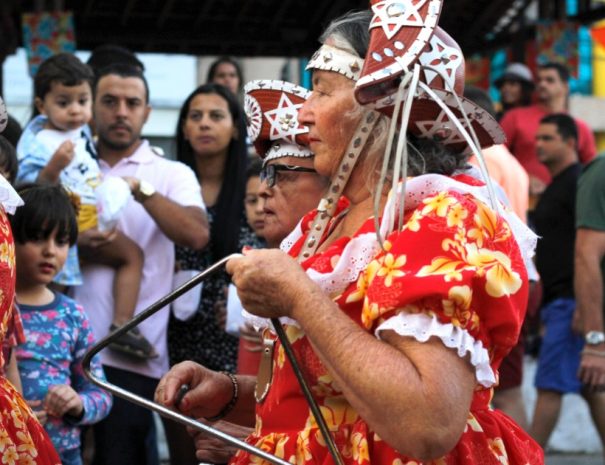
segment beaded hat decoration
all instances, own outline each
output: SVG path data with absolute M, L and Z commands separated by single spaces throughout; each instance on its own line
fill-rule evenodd
M 245 109 L 247 124 L 248 134 L 253 143 L 258 154 L 266 163 L 270 160 L 289 156 L 305 158 L 312 157 L 313 154 L 308 147 L 308 128 L 298 123 L 298 111 L 310 94 L 307 89 L 289 82 L 278 80 L 257 80 L 247 83 L 244 88 L 245 98 Z
M 326 71 L 336 72 L 343 75 L 349 79 L 357 81 L 361 75 L 361 70 L 364 62 L 362 58 L 339 48 L 324 44 L 318 49 L 307 64 L 306 69 L 311 70 L 316 69 Z

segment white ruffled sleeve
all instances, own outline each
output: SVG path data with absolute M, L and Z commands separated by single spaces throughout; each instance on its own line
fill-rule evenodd
M 0 175 L 0 203 L 6 212 L 13 215 L 17 207 L 23 205 L 23 201 L 21 198 L 12 186 L 4 177 Z
M 374 334 L 379 338 L 382 330 L 391 330 L 402 336 L 412 337 L 421 342 L 425 342 L 431 337 L 438 337 L 446 347 L 457 350 L 459 356 L 464 357 L 468 354 L 471 363 L 475 369 L 476 378 L 478 383 L 487 388 L 496 384 L 496 377 L 490 365 L 488 352 L 481 341 L 476 340 L 465 330 L 449 323 L 445 324 L 440 322 L 436 317 L 423 314 L 413 314 L 401 312 L 379 325 Z

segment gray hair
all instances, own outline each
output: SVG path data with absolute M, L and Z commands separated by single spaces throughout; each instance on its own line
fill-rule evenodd
M 326 28 L 319 38 L 320 43 L 325 43 L 329 37 L 333 40 L 335 46 L 354 53 L 362 58 L 366 56 L 370 38 L 369 27 L 372 16 L 372 13 L 367 9 L 362 11 L 350 11 L 332 21 Z
M 461 153 L 455 153 L 447 147 L 435 140 L 421 139 L 408 132 L 408 165 L 409 175 L 416 176 L 428 173 L 435 173 L 449 175 L 457 170 L 465 168 L 468 157 Z M 335 46 L 364 58 L 367 54 L 370 38 L 369 27 L 372 16 L 370 9 L 362 11 L 350 11 L 332 21 L 320 36 L 319 41 L 324 44 L 329 38 Z M 366 154 L 362 162 L 368 176 L 367 183 L 372 191 L 376 184 L 382 164 L 388 131 L 389 121 L 385 116 L 381 116 L 379 121 L 366 145 Z

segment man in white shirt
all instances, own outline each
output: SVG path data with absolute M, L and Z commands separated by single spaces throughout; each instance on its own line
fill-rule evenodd
M 140 70 L 123 65 L 116 65 L 100 71 L 95 84 L 94 116 L 98 139 L 97 148 L 101 170 L 104 176 L 122 176 L 128 181 L 134 196 L 121 216 L 117 228 L 137 243 L 144 252 L 143 276 L 136 310 L 136 314 L 171 291 L 172 276 L 174 271 L 174 243 L 196 249 L 202 249 L 208 241 L 209 229 L 199 183 L 191 170 L 181 163 L 164 159 L 153 151 L 146 140 L 141 139 L 141 132 L 150 112 L 148 86 Z M 95 426 L 95 453 L 94 464 L 147 464 L 145 441 L 153 426 L 151 412 L 121 399 L 115 399 L 113 408 L 107 419 Z M 165 308 L 140 324 L 139 329 L 156 350 L 159 357 L 143 361 L 110 351 L 102 351 L 102 361 L 109 381 L 150 399 L 159 379 L 169 368 L 166 344 L 166 333 L 169 309 Z M 97 265 L 90 265 L 83 268 L 84 284 L 74 290 L 75 299 L 84 306 L 90 318 L 96 339 L 107 335 L 112 320 L 114 300 L 112 289 L 114 278 L 113 268 Z M 79 245 L 84 254 L 102 254 L 103 247 L 110 245 L 111 236 L 94 231 L 82 235 Z

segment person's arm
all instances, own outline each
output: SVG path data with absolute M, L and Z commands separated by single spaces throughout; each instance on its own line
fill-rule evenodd
M 166 236 L 178 245 L 184 246 L 197 250 L 204 248 L 207 244 L 209 239 L 209 227 L 206 215 L 202 208 L 195 206 L 184 206 L 172 200 L 159 192 L 154 192 L 151 196 L 146 196 L 141 193 L 141 180 L 133 177 L 123 177 L 128 183 L 135 199 L 140 202 Z
M 228 270 L 232 275 L 244 308 L 259 316 L 268 317 L 286 316 L 297 320 L 312 344 L 315 351 L 353 407 L 380 437 L 404 455 L 426 460 L 442 456 L 454 447 L 464 430 L 476 382 L 474 369 L 467 360 L 459 357 L 455 350 L 446 348 L 440 340 L 434 339 L 424 342 L 399 336 L 390 331 L 382 331 L 380 340 L 360 327 L 338 308 L 336 304 L 314 283 L 310 280 L 295 261 L 281 252 L 274 250 L 245 251 L 246 257 L 228 262 Z
M 576 234 L 574 274 L 574 286 L 577 306 L 576 310 L 579 314 L 584 334 L 590 331 L 604 332 L 603 311 L 603 278 L 601 270 L 601 263 L 605 256 L 605 231 L 583 228 L 579 228 Z M 597 346 L 587 346 L 588 351 L 583 352 L 579 375 L 583 382 L 593 387 L 605 385 L 605 343 Z M 590 351 L 602 352 L 602 356 L 591 354 Z
M 78 322 L 78 328 L 75 330 L 77 334 L 74 350 L 74 356 L 70 366 L 71 376 L 71 385 L 79 397 L 82 405 L 82 409 L 79 416 L 70 411 L 66 419 L 73 424 L 93 424 L 103 419 L 108 415 L 112 405 L 112 397 L 109 393 L 95 385 L 85 376 L 82 365 L 82 361 L 84 356 L 94 343 L 94 338 L 90 324 L 86 315 L 81 307 L 74 307 L 74 316 L 73 320 Z M 93 358 L 91 365 L 91 369 L 95 376 L 101 379 L 106 379 L 98 355 Z
M 233 384 L 229 376 L 222 373 L 213 371 L 191 361 L 186 361 L 173 366 L 167 374 L 162 377 L 156 389 L 154 398 L 156 402 L 196 418 L 211 418 L 219 414 L 223 409 L 233 399 Z M 248 427 L 254 426 L 256 402 L 254 396 L 254 391 L 256 384 L 256 377 L 243 375 L 237 375 L 238 391 L 237 400 L 232 410 L 224 417 L 225 421 Z M 179 396 L 179 389 L 185 385 L 190 388 L 183 396 Z M 180 397 L 180 401 L 176 400 Z
M 59 146 L 48 162 L 39 173 L 35 182 L 54 184 L 58 183 L 60 178 L 61 173 L 72 161 L 75 155 L 75 147 L 73 142 L 69 140 L 66 140 Z
M 209 227 L 207 217 L 205 213 L 201 208 L 192 206 L 182 206 L 162 195 L 157 192 L 150 197 L 142 201 L 141 203 L 165 235 L 178 245 L 188 247 L 195 250 L 199 250 L 203 248 L 207 245 L 209 238 Z

